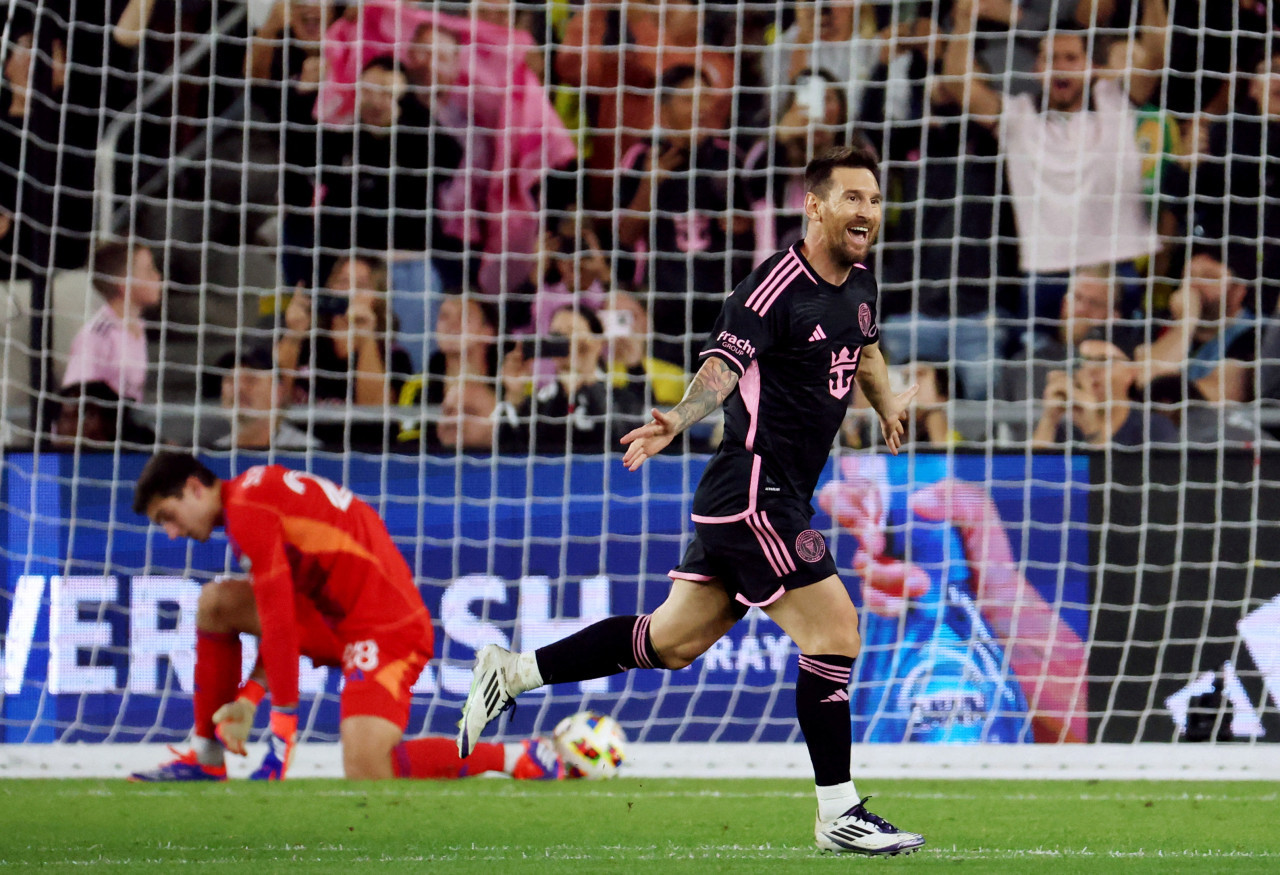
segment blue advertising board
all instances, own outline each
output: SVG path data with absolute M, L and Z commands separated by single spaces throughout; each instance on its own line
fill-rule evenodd
M 813 527 L 823 532 L 861 613 L 864 648 L 851 690 L 856 738 L 865 740 L 1028 741 L 1051 737 L 1037 710 L 1066 710 L 1062 702 L 1029 701 L 1018 669 L 1033 665 L 1012 647 L 1003 597 L 1036 604 L 1052 626 L 1085 641 L 1089 623 L 1088 462 L 1080 456 L 905 455 L 835 460 L 822 476 Z M 611 614 L 649 613 L 661 603 L 692 530 L 688 506 L 705 458 L 659 457 L 632 474 L 615 459 L 387 457 L 289 459 L 283 463 L 344 483 L 379 510 L 411 566 L 436 626 L 436 657 L 417 684 L 409 732 L 452 735 L 469 683 L 473 651 L 490 642 L 526 649 L 537 648 Z M 0 736 L 4 742 L 180 741 L 190 730 L 195 605 L 201 583 L 236 566 L 220 531 L 210 542 L 171 541 L 131 510 L 132 485 L 146 457 L 9 453 L 0 479 L 0 629 L 6 630 Z M 793 688 L 797 649 L 772 621 L 756 609 L 689 669 L 637 672 L 525 694 L 496 737 L 548 732 L 561 717 L 587 706 L 617 715 L 632 737 L 648 741 L 796 741 Z M 999 525 L 1022 590 L 999 589 L 974 554 L 974 522 L 949 518 L 977 507 Z M 307 667 L 303 674 L 305 738 L 336 739 L 340 675 Z M 267 460 L 242 454 L 205 458 L 221 477 Z M 889 586 L 883 591 L 863 582 L 867 572 Z M 905 593 L 893 593 L 894 580 L 911 582 Z M 853 506 L 872 511 L 851 522 Z M 936 508 L 946 489 L 947 510 Z

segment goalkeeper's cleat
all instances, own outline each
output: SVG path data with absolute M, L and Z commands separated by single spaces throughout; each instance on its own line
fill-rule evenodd
M 267 751 L 260 765 L 250 774 L 250 780 L 259 781 L 276 781 L 281 780 L 285 771 L 284 764 L 273 747 L 269 746 Z
M 465 759 L 471 753 L 483 729 L 502 712 L 515 706 L 514 695 L 510 687 L 510 677 L 515 667 L 517 655 L 497 645 L 487 645 L 478 652 L 469 694 L 462 711 L 457 742 L 460 756 Z
M 170 746 L 170 751 L 176 756 L 175 760 L 148 771 L 133 772 L 127 779 L 131 782 L 223 782 L 228 780 L 225 765 L 207 765 L 199 763 L 196 752 L 192 750 L 182 753 Z
M 842 815 L 831 821 L 823 821 L 819 816 L 815 825 L 815 840 L 820 849 L 877 856 L 889 856 L 912 853 L 924 845 L 926 841 L 922 835 L 900 830 L 882 818 L 868 811 L 864 806 L 869 797 L 865 797 Z
M 524 750 L 511 772 L 512 778 L 524 780 L 554 780 L 567 776 L 562 761 L 556 751 L 553 743 L 547 739 L 535 738 L 521 742 Z

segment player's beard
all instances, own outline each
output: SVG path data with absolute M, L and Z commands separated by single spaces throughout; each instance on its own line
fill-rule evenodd
M 866 244 L 859 249 L 849 235 L 849 226 L 845 226 L 830 235 L 827 242 L 833 257 L 842 268 L 849 269 L 865 260 L 869 252 L 871 243 L 874 238 L 874 229 L 869 229 Z

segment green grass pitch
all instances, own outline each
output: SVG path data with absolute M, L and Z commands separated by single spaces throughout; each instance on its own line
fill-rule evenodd
M 910 857 L 874 861 L 822 853 L 812 845 L 813 788 L 802 780 L 619 779 L 609 782 L 515 782 L 503 779 L 366 784 L 310 779 L 275 784 L 139 785 L 103 780 L 0 780 L 0 868 L 39 866 L 55 871 L 160 871 L 182 866 L 199 871 L 271 872 L 306 866 L 307 872 L 428 871 L 485 873 L 626 871 L 783 873 L 863 866 L 941 869 L 974 872 L 1280 872 L 1280 783 L 1244 782 L 866 781 L 860 790 L 878 794 L 868 807 L 904 827 L 925 833 L 929 845 Z

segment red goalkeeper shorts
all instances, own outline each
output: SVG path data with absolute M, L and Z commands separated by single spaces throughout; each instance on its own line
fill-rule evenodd
M 403 729 L 407 726 L 411 703 L 411 689 L 433 654 L 433 632 L 429 616 L 424 613 L 421 622 L 410 623 L 373 637 L 345 642 L 342 663 L 344 686 L 341 696 L 340 719 L 356 716 L 374 716 L 386 719 Z

